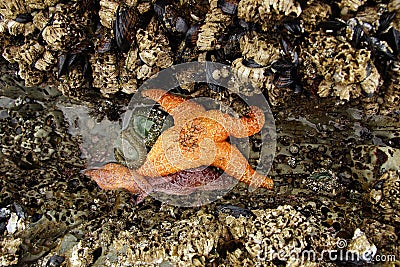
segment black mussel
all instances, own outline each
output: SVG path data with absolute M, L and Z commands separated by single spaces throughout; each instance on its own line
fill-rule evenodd
M 233 216 L 233 217 L 238 218 L 241 216 L 249 218 L 250 217 L 256 217 L 256 215 L 250 210 L 249 209 L 236 206 L 232 205 L 223 205 L 217 207 L 217 216 L 222 213 Z
M 350 43 L 355 48 L 360 48 L 361 42 L 366 40 L 363 29 L 362 25 L 358 24 L 354 26 L 352 30 L 353 30 L 352 39 Z
M 190 29 L 186 32 L 185 41 L 186 46 L 191 47 L 195 47 L 198 37 L 199 30 L 201 25 L 200 24 L 196 24 L 189 28 Z
M 60 56 L 58 60 L 58 68 L 57 77 L 58 79 L 67 72 L 68 66 L 67 60 L 68 54 L 64 54 Z
M 283 37 L 280 39 L 280 43 L 285 55 L 288 56 L 290 56 L 292 53 L 294 48 L 293 46 L 287 38 Z
M 176 22 L 175 26 L 177 31 L 181 33 L 186 33 L 188 29 L 188 26 L 186 22 L 182 17 L 178 17 L 176 21 Z
M 394 137 L 392 138 L 387 141 L 387 145 L 388 145 L 394 148 L 400 149 L 400 137 Z
M 25 23 L 32 22 L 33 18 L 33 16 L 29 13 L 24 13 L 26 14 L 22 14 L 18 15 L 16 19 L 14 20 L 17 22 L 21 23 Z
M 292 71 L 290 70 L 285 70 L 287 71 L 277 73 L 274 75 L 274 79 L 273 82 L 275 86 L 279 88 L 283 88 L 290 87 L 294 82 L 292 75 Z
M 223 36 L 222 45 L 223 43 L 222 48 L 224 52 L 225 55 L 225 59 L 230 62 L 239 57 L 241 57 L 240 42 L 240 40 L 247 32 L 248 31 L 240 27 L 234 27 L 234 30 Z
M 293 20 L 291 21 L 290 21 L 283 23 L 284 28 L 291 34 L 295 35 L 296 36 L 301 36 L 303 34 L 303 30 L 301 26 L 299 21 L 297 20 Z
M 70 50 L 70 54 L 78 54 L 84 52 L 88 50 L 92 47 L 91 42 L 87 40 L 83 40 L 83 41 L 77 43 L 73 46 L 72 46 Z
M 279 61 L 275 61 L 271 66 L 271 68 L 275 71 L 273 72 L 278 72 L 285 71 L 294 67 L 294 65 L 290 62 L 283 60 L 277 60 Z
M 178 16 L 178 13 L 171 2 L 167 0 L 158 0 L 154 5 L 154 10 L 160 22 L 161 22 L 168 32 L 176 34 L 185 34 L 188 30 L 189 29 L 188 25 L 185 20 L 185 19 L 180 16 Z
M 395 12 L 389 12 L 391 13 L 386 13 L 382 14 L 382 15 L 379 20 L 379 27 L 378 25 L 377 35 L 379 35 L 383 33 L 389 29 L 390 25 L 396 14 Z
M 61 256 L 57 255 L 54 255 L 50 257 L 46 264 L 46 267 L 57 267 L 62 266 L 60 265 L 64 262 L 65 258 Z
M 86 75 L 88 60 L 87 56 L 85 56 L 86 52 L 87 51 L 92 48 L 92 46 L 90 42 L 86 40 L 83 41 L 78 43 L 74 45 L 71 49 L 69 53 L 62 54 L 59 58 L 58 61 L 58 66 L 57 77 L 58 79 L 62 76 L 68 73 L 69 69 L 74 65 L 77 64 L 81 64 L 84 68 L 84 74 Z
M 111 34 L 107 34 L 107 32 L 106 31 L 98 30 L 96 33 L 97 38 L 95 42 L 95 50 L 99 53 L 104 53 L 108 52 L 112 49 L 114 42 L 113 38 L 112 38 Z
M 137 19 L 135 11 L 131 8 L 123 6 L 119 6 L 116 12 L 114 27 L 115 40 L 118 47 L 122 52 L 128 52 L 133 41 L 135 36 L 135 31 L 134 29 Z
M 396 57 L 399 53 L 400 49 L 400 32 L 394 28 L 392 26 L 389 30 L 380 36 L 381 40 L 383 40 L 387 42 L 390 47 L 393 51 L 393 53 Z
M 278 60 L 272 64 L 271 69 L 273 73 L 274 77 L 273 82 L 276 87 L 281 88 L 290 88 L 296 93 L 304 92 L 303 91 L 303 90 L 300 79 L 298 76 L 297 64 L 292 63 L 285 60 Z
M 378 39 L 379 38 L 373 37 L 369 37 L 368 40 L 368 44 L 374 56 L 379 59 L 386 61 L 391 60 L 395 60 L 395 56 L 394 56 L 393 52 L 390 47 L 386 45 L 387 43 Z
M 217 6 L 225 13 L 232 15 L 236 14 L 237 12 L 238 5 L 239 1 L 235 0 L 218 0 L 217 2 Z
M 254 31 L 258 32 L 262 30 L 260 24 L 251 22 L 246 22 L 245 20 L 241 19 L 239 19 L 238 22 L 238 26 L 239 26 L 248 32 Z
M 242 64 L 247 67 L 252 68 L 260 68 L 265 67 L 255 62 L 254 59 L 250 58 L 248 59 L 242 59 Z
M 347 25 L 346 23 L 340 20 L 334 20 L 332 21 L 327 21 L 319 23 L 318 26 L 320 28 L 326 32 L 336 33 L 344 29 Z
M 382 190 L 384 185 L 384 180 L 380 180 L 378 181 L 373 185 L 373 189 L 376 190 Z
M 99 53 L 104 53 L 108 52 L 112 49 L 113 43 L 113 39 L 110 37 L 105 36 L 105 38 L 100 39 L 96 44 L 96 51 Z
M 291 86 L 295 94 L 299 94 L 303 92 L 304 92 L 303 87 L 302 87 L 301 83 L 296 81 L 293 85 L 292 83 L 292 86 Z

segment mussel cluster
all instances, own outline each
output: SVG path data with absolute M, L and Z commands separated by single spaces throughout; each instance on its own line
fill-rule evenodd
M 273 106 L 286 102 L 293 93 L 299 96 L 333 97 L 342 102 L 361 97 L 373 112 L 389 113 L 396 112 L 399 95 L 400 4 L 395 0 L 384 1 L 346 0 L 329 1 L 263 0 L 130 0 L 126 1 L 108 0 L 73 0 L 69 1 L 47 0 L 5 0 L 0 5 L 0 40 L 3 50 L 3 57 L 11 63 L 18 63 L 19 75 L 29 87 L 44 83 L 57 85 L 64 94 L 78 97 L 83 91 L 98 89 L 106 98 L 118 92 L 129 94 L 135 93 L 141 83 L 159 71 L 175 64 L 196 61 L 212 61 L 231 65 L 234 71 L 236 92 L 249 96 L 262 90 Z M 210 90 L 220 91 L 220 87 L 209 84 Z M 249 83 L 258 90 L 248 90 Z

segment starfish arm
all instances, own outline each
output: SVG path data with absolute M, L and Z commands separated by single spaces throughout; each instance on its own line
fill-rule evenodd
M 261 130 L 265 122 L 265 117 L 263 111 L 259 108 L 255 106 L 251 106 L 250 109 L 251 109 L 249 113 L 245 116 L 241 117 L 240 119 L 232 118 L 232 123 L 229 128 L 229 133 L 234 136 L 240 138 L 241 138 L 253 135 Z M 236 126 L 240 123 L 241 127 Z
M 103 189 L 108 189 L 112 190 L 117 189 L 125 189 L 133 193 L 138 194 L 144 194 L 144 192 L 150 192 L 149 185 L 143 177 L 137 174 L 133 171 L 120 164 L 113 163 L 109 163 L 98 169 L 93 169 L 87 170 L 83 173 L 90 177 Z M 139 181 L 140 187 L 138 184 Z
M 230 135 L 240 138 L 247 137 L 252 135 L 260 131 L 263 126 L 265 122 L 265 118 L 264 114 L 261 109 L 255 106 L 250 106 L 251 110 L 247 115 L 240 118 L 235 118 L 225 113 L 223 113 L 217 110 L 213 110 L 207 111 L 207 117 L 211 118 L 223 126 L 224 130 Z M 228 137 L 220 130 L 219 131 L 221 134 L 221 138 L 218 138 L 218 135 L 215 135 L 215 140 L 220 141 L 224 140 Z
M 150 89 L 142 91 L 143 96 L 151 99 L 159 103 L 163 107 L 165 111 L 172 115 L 174 119 L 178 119 L 182 116 L 187 116 L 191 114 L 205 111 L 205 108 L 201 105 L 193 101 L 187 100 L 181 97 L 173 95 L 163 90 L 159 89 Z
M 212 165 L 221 169 L 225 171 L 229 175 L 255 188 L 260 187 L 271 189 L 273 188 L 273 180 L 256 172 L 248 163 L 248 162 L 237 148 L 233 146 L 227 142 L 221 142 L 216 144 L 217 148 L 217 153 Z

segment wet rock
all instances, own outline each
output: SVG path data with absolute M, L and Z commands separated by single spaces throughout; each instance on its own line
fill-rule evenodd
M 58 255 L 55 255 L 51 256 L 51 257 L 46 264 L 46 267 L 57 267 L 61 266 L 61 265 L 64 261 L 65 260 L 64 257 Z

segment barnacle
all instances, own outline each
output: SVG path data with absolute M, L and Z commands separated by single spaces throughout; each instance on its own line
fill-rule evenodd
M 31 10 L 27 4 L 24 0 L 11 0 L 7 1 L 2 1 L 0 4 L 0 12 L 4 18 L 9 19 L 14 19 L 20 14 L 30 13 Z
M 321 22 L 322 21 L 328 20 L 328 17 L 331 13 L 331 8 L 328 4 L 320 2 L 313 2 L 304 9 L 300 16 L 300 17 L 304 22 L 305 30 L 311 32 L 312 32 L 317 29 L 317 24 Z
M 313 65 L 317 74 L 324 78 L 318 88 L 318 95 L 322 97 L 327 97 L 331 95 L 339 97 L 342 100 L 348 100 L 351 98 L 356 98 L 360 96 L 362 92 L 366 94 L 370 95 L 377 91 L 381 83 L 380 76 L 371 59 L 370 51 L 363 49 L 354 50 L 350 44 L 345 41 L 341 42 L 332 36 L 323 36 L 323 42 L 320 35 L 315 35 L 310 38 L 307 49 L 303 52 L 308 64 Z
M 18 22 L 14 20 L 8 20 L 10 21 L 5 20 L 4 22 L 7 26 L 8 30 L 11 35 L 18 35 L 22 34 L 22 35 L 26 36 L 33 33 L 34 32 L 36 28 L 34 24 L 32 22 L 22 23 Z
M 92 67 L 94 75 L 93 83 L 93 87 L 100 88 L 101 93 L 105 96 L 108 96 L 118 91 L 119 89 L 118 78 L 119 72 L 118 67 L 118 63 L 115 54 L 111 53 L 96 53 L 91 56 L 90 60 Z
M 273 24 L 271 21 L 276 21 L 290 15 L 299 16 L 302 11 L 300 4 L 295 2 L 294 0 L 282 0 L 278 1 L 270 0 L 266 1 L 260 0 L 243 0 L 239 2 L 238 9 L 238 17 L 246 21 L 261 24 L 264 31 L 270 29 Z
M 240 46 L 243 57 L 248 60 L 254 60 L 258 64 L 262 66 L 266 66 L 272 63 L 277 60 L 280 56 L 279 46 L 278 48 L 274 43 L 267 39 L 267 37 L 256 33 L 248 34 L 243 36 L 240 40 Z
M 271 76 L 268 76 L 264 73 L 267 71 L 267 67 L 257 66 L 253 66 L 250 64 L 246 64 L 248 65 L 243 64 L 244 60 L 243 58 L 238 58 L 232 62 L 232 69 L 235 79 L 235 86 L 233 90 L 246 95 L 250 95 L 257 94 L 261 93 L 261 89 L 265 88 L 265 84 L 271 84 Z
M 65 11 L 68 7 L 62 4 L 57 4 L 54 15 L 52 17 L 52 23 L 43 29 L 42 34 L 43 39 L 45 40 L 50 49 L 59 51 L 63 51 L 67 47 L 72 44 L 76 43 L 82 35 L 82 33 L 77 27 L 79 24 L 74 23 L 73 18 L 75 17 L 71 14 L 66 14 Z
M 217 7 L 217 0 L 210 0 L 210 10 L 206 15 L 204 24 L 198 29 L 198 33 L 197 40 L 196 44 L 199 50 L 212 50 L 217 49 L 221 47 L 221 45 L 218 40 L 219 38 L 232 21 L 232 16 L 224 13 L 221 9 Z
M 400 189 L 400 179 L 399 172 L 391 170 L 383 174 L 379 179 L 373 186 L 370 193 L 370 200 L 372 204 L 373 210 L 382 216 L 384 220 L 389 221 L 394 221 L 398 223 L 400 220 L 400 203 L 399 199 Z
M 99 12 L 100 22 L 104 27 L 111 29 L 113 25 L 116 11 L 117 11 L 119 4 L 117 1 L 107 0 L 100 0 L 100 8 Z
M 53 55 L 53 53 L 47 50 L 46 50 L 40 58 L 35 62 L 34 67 L 39 70 L 44 71 L 49 71 L 53 65 L 57 62 L 57 58 Z
M 3 53 L 3 57 L 7 59 L 10 62 L 17 62 L 19 66 L 19 71 L 18 73 L 21 78 L 25 80 L 26 86 L 31 86 L 36 85 L 41 83 L 43 79 L 43 72 L 40 71 L 34 68 L 31 68 L 31 64 L 35 63 L 38 58 L 42 55 L 44 51 L 44 47 L 35 41 L 31 41 L 21 46 L 11 46 L 6 48 Z
M 390 80 L 388 85 L 385 89 L 383 93 L 383 103 L 381 103 L 381 106 L 380 113 L 385 115 L 396 112 L 399 112 L 399 108 L 398 104 L 400 100 L 400 63 L 398 62 L 394 62 L 391 68 L 390 74 Z
M 170 67 L 173 63 L 173 59 L 171 49 L 167 37 L 160 31 L 158 22 L 153 19 L 148 26 L 146 30 L 139 29 L 136 35 L 137 43 L 138 43 L 139 55 L 142 61 L 147 65 L 151 67 L 156 66 L 160 68 L 166 68 Z
M 366 3 L 366 0 L 341 0 L 338 5 L 342 9 L 342 13 L 345 14 L 349 11 L 353 11 L 353 12 L 358 10 L 358 8 Z

